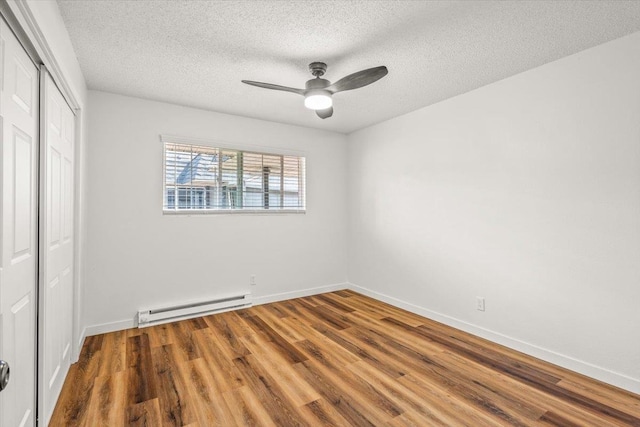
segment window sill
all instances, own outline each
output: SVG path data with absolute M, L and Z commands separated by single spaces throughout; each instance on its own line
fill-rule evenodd
M 289 215 L 306 214 L 306 210 L 252 210 L 248 209 L 238 210 L 219 210 L 197 209 L 183 209 L 179 210 L 162 210 L 163 215 L 175 215 L 180 216 L 205 215 Z

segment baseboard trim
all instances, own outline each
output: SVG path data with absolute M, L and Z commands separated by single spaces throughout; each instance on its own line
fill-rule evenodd
M 343 283 L 323 286 L 288 292 L 259 296 L 253 298 L 253 305 L 258 305 L 290 299 L 313 295 L 345 289 L 349 288 L 349 283 L 345 282 Z M 85 337 L 127 329 L 136 327 L 135 318 L 88 326 L 85 327 L 81 335 L 80 345 L 81 350 Z
M 81 355 L 82 350 L 87 334 L 87 329 L 88 328 L 84 327 L 81 332 L 77 345 L 77 350 L 75 354 L 77 357 L 76 356 L 72 362 L 72 363 L 76 363 L 79 359 L 80 353 Z
M 346 282 L 342 283 L 317 287 L 287 292 L 254 297 L 253 300 L 254 305 L 258 305 L 281 301 L 324 293 L 342 290 L 349 288 L 350 284 Z
M 118 331 L 132 328 L 136 326 L 133 317 L 132 319 L 128 319 L 106 323 L 89 326 L 84 329 L 84 335 L 87 337 L 101 334 L 106 333 Z
M 349 289 L 400 308 L 483 338 L 540 359 L 634 393 L 640 394 L 640 380 L 558 353 L 473 324 L 428 309 L 349 282 Z

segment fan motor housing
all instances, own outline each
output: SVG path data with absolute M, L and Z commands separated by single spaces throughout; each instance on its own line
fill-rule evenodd
M 327 87 L 331 84 L 331 82 L 325 79 L 319 78 L 314 78 L 316 79 L 311 79 L 306 82 L 306 90 L 321 89 L 323 89 Z

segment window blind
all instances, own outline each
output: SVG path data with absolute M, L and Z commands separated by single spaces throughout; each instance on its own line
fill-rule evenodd
M 187 211 L 192 210 L 213 211 L 305 211 L 305 157 L 254 152 L 179 143 L 164 143 L 164 199 L 163 210 L 168 211 Z

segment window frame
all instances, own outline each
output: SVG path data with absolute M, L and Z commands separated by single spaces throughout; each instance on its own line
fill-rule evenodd
M 160 148 L 162 152 L 162 166 L 161 171 L 162 175 L 161 196 L 160 194 L 162 215 L 246 215 L 277 215 L 306 214 L 307 206 L 307 196 L 306 192 L 307 184 L 306 174 L 308 165 L 308 159 L 305 152 L 301 151 L 278 148 L 267 146 L 231 143 L 218 140 L 205 139 L 170 135 L 160 135 Z M 290 209 L 277 208 L 273 209 L 205 209 L 194 208 L 188 209 L 167 209 L 165 204 L 166 178 L 166 144 L 177 144 L 199 146 L 218 149 L 250 153 L 269 156 L 295 156 L 303 159 L 302 173 L 299 178 L 302 191 L 302 207 Z M 175 204 L 178 203 L 176 186 Z

